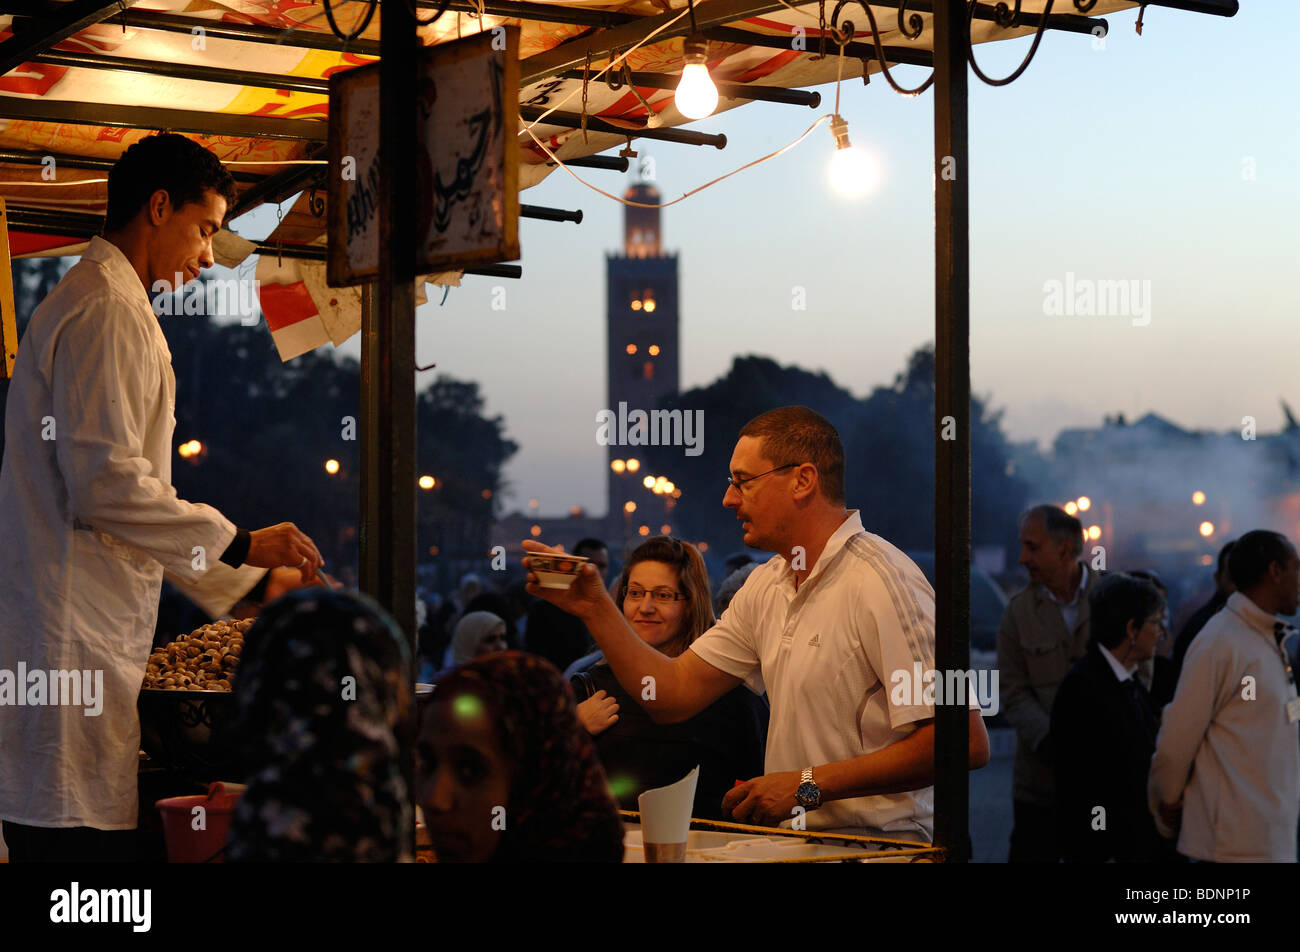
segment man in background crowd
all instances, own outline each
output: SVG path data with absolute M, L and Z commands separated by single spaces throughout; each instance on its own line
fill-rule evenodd
M 1011 599 L 1005 611 L 997 638 L 1002 710 L 1018 734 L 1014 768 L 1013 821 L 1009 860 L 1013 862 L 1057 862 L 1059 858 L 1050 716 L 1057 689 L 1071 667 L 1084 655 L 1089 639 L 1089 596 L 1097 578 L 1080 559 L 1083 546 L 1082 525 L 1058 506 L 1042 505 L 1029 510 L 1020 518 L 1020 563 L 1028 572 L 1031 582 Z
M 539 598 L 529 608 L 525 627 L 528 651 L 545 658 L 562 671 L 593 649 L 594 641 L 581 619 Z M 585 537 L 574 546 L 573 554 L 589 559 L 596 568 L 602 581 L 607 576 L 610 562 L 608 548 L 602 540 Z
M 1277 532 L 1258 530 L 1243 534 L 1229 556 L 1228 567 L 1238 589 L 1207 623 L 1189 649 L 1173 700 L 1165 709 L 1149 779 L 1149 805 L 1163 836 L 1177 835 L 1177 851 L 1194 860 L 1214 862 L 1296 862 L 1297 824 L 1300 819 L 1300 699 L 1282 641 L 1294 631 L 1275 616 L 1295 614 L 1300 600 L 1300 558 L 1291 542 Z

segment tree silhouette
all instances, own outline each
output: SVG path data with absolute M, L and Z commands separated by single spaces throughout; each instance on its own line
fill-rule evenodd
M 904 549 L 931 550 L 934 543 L 934 352 L 931 344 L 915 350 L 891 387 L 879 387 L 863 400 L 855 397 L 823 374 L 780 365 L 765 356 L 736 357 L 728 373 L 714 383 L 665 400 L 660 409 L 704 410 L 705 444 L 700 457 L 684 456 L 681 447 L 644 447 L 646 473 L 668 476 L 682 491 L 669 516 L 675 534 L 693 541 L 707 541 L 718 556 L 742 548 L 741 534 L 733 513 L 721 507 L 729 461 L 740 429 L 753 417 L 776 406 L 806 404 L 827 418 L 838 430 L 845 447 L 847 506 L 859 509 L 865 527 Z M 1001 428 L 1001 412 L 990 411 L 985 399 L 972 397 L 972 534 L 975 544 L 1006 545 L 1016 540 L 1015 518 L 1026 501 L 1027 486 L 1008 469 L 1012 450 Z

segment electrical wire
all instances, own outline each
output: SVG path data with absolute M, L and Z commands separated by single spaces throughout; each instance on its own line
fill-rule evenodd
M 821 124 L 830 120 L 832 116 L 828 114 L 820 117 L 800 136 L 780 149 L 761 157 L 685 193 L 678 198 L 665 203 L 653 204 L 630 201 L 605 191 L 581 178 L 560 159 L 554 153 L 528 126 L 524 128 L 543 151 L 557 164 L 582 185 L 603 196 L 627 206 L 654 209 L 668 208 L 730 177 L 778 156 L 798 145 L 806 138 Z
M 623 63 L 627 56 L 647 43 L 656 36 L 688 15 L 689 9 L 684 7 L 676 17 L 665 22 L 625 51 L 614 56 L 605 67 L 591 75 L 590 81 L 598 81 L 604 74 L 617 65 Z M 532 134 L 532 129 L 540 123 L 544 123 L 545 117 L 557 110 L 581 91 L 580 87 L 575 89 L 554 105 L 544 111 L 539 117 L 528 124 L 525 128 Z

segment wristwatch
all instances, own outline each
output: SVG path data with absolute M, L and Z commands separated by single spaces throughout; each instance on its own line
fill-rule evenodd
M 820 788 L 813 778 L 813 767 L 807 767 L 802 771 L 799 785 L 795 794 L 797 803 L 807 809 L 814 809 L 822 806 L 822 796 Z

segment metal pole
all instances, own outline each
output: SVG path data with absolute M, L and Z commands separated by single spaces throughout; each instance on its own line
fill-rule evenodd
M 967 51 L 970 44 L 965 0 L 934 0 L 935 110 L 935 351 L 936 423 L 935 446 L 936 667 L 940 672 L 969 670 L 970 510 L 969 249 L 969 173 L 967 131 Z M 935 820 L 936 844 L 945 847 L 949 861 L 969 861 L 969 717 L 963 691 L 957 699 L 945 697 L 945 704 L 936 705 Z
M 417 631 L 415 622 L 416 498 L 415 302 L 414 295 L 417 202 L 413 201 L 412 184 L 417 182 L 417 101 L 420 44 L 411 3 L 382 3 L 381 8 L 381 55 L 378 126 L 380 167 L 379 200 L 380 250 L 376 313 L 365 337 L 373 349 L 366 367 L 372 374 L 363 393 L 363 417 L 369 426 L 363 437 L 363 456 L 366 479 L 364 510 L 371 521 L 363 524 L 361 558 L 363 588 L 390 612 L 407 636 L 413 665 L 406 677 L 413 684 Z M 415 723 L 399 738 L 403 771 L 413 798 Z

